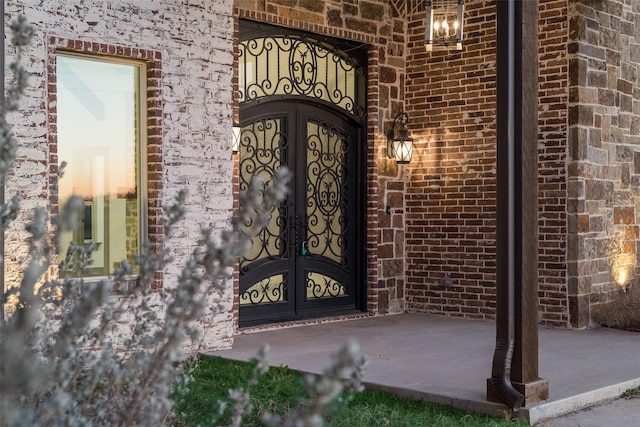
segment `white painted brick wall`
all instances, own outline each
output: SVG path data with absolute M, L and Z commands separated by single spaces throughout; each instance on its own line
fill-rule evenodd
M 7 185 L 7 197 L 18 192 L 23 198 L 23 213 L 7 232 L 6 253 L 14 259 L 7 259 L 6 276 L 7 285 L 19 281 L 17 266 L 26 256 L 24 224 L 32 208 L 45 205 L 48 197 L 48 127 L 46 110 L 48 102 L 47 83 L 47 42 L 50 36 L 161 51 L 162 57 L 163 133 L 164 186 L 162 199 L 170 202 L 181 187 L 188 191 L 187 216 L 172 239 L 164 243 L 178 261 L 165 270 L 165 287 L 176 281 L 181 262 L 194 250 L 201 228 L 211 226 L 220 229 L 227 225 L 232 206 L 232 162 L 228 138 L 232 122 L 233 0 L 6 0 L 5 5 L 5 30 L 9 35 L 8 22 L 18 14 L 24 14 L 37 31 L 24 63 L 30 75 L 30 86 L 19 113 L 9 118 L 21 143 L 17 167 Z M 226 313 L 206 318 L 206 348 L 213 349 L 231 345 L 233 317 Z M 230 289 L 223 297 L 225 307 L 231 310 L 232 294 Z M 15 52 L 7 45 L 6 53 L 8 64 Z

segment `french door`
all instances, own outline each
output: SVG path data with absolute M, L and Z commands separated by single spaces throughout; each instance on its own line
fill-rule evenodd
M 241 134 L 239 152 L 239 182 L 241 191 L 246 189 L 253 175 L 261 175 L 266 182 L 279 167 L 287 166 L 294 174 L 287 199 L 273 213 L 267 226 L 252 238 L 252 248 L 240 261 L 240 326 L 253 324 L 341 314 L 363 309 L 363 291 L 365 254 L 364 223 L 364 142 L 362 125 L 340 111 L 320 103 L 304 102 L 299 99 L 260 103 L 241 109 Z

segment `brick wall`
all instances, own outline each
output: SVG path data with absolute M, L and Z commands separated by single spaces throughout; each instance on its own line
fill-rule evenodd
M 592 324 L 591 311 L 595 305 L 608 301 L 618 288 L 638 283 L 638 264 L 640 208 L 640 123 L 640 1 L 610 0 L 599 2 L 572 0 L 570 4 L 569 61 L 570 70 L 569 147 L 569 248 L 568 252 L 569 296 L 572 325 L 580 328 Z
M 53 150 L 48 143 L 54 131 L 47 76 L 53 40 L 69 40 L 89 46 L 114 46 L 114 54 L 125 55 L 129 47 L 160 53 L 158 132 L 162 179 L 148 189 L 158 196 L 154 216 L 182 188 L 189 189 L 188 215 L 172 240 L 164 243 L 180 264 L 196 246 L 200 227 L 224 228 L 233 205 L 233 165 L 227 136 L 238 107 L 233 90 L 233 50 L 237 45 L 237 18 L 244 18 L 368 44 L 367 177 L 367 304 L 368 312 L 383 314 L 406 310 L 486 319 L 495 317 L 495 0 L 467 0 L 465 18 L 465 46 L 461 52 L 426 52 L 423 45 L 424 13 L 419 0 L 200 0 L 159 2 L 147 0 L 26 2 L 11 0 L 6 3 L 5 26 L 16 13 L 26 14 L 38 32 L 25 60 L 32 82 L 20 113 L 9 117 L 21 142 L 16 171 L 7 184 L 7 194 L 20 193 L 26 210 L 7 233 L 6 282 L 17 282 L 17 265 L 26 258 L 23 228 L 31 208 L 48 202 Z M 589 326 L 591 305 L 607 300 L 619 279 L 626 285 L 637 282 L 638 221 L 640 172 L 640 90 L 638 81 L 640 2 L 633 0 L 540 0 L 539 59 L 539 223 L 540 321 L 551 326 Z M 413 163 L 402 167 L 386 157 L 386 132 L 397 112 L 409 113 L 409 132 L 416 140 Z M 230 344 L 234 316 L 231 291 L 222 297 L 229 311 L 207 319 L 207 339 L 222 346 Z M 174 265 L 164 272 L 166 286 L 179 274 Z M 7 45 L 8 61 L 14 53 Z
M 426 52 L 424 45 L 424 13 L 421 9 L 409 17 L 407 64 L 406 102 L 418 143 L 407 177 L 406 206 L 407 307 L 410 311 L 443 313 L 448 315 L 487 319 L 495 316 L 495 184 L 496 171 L 495 118 L 495 1 L 469 0 L 465 6 L 465 43 L 462 51 Z M 540 244 L 540 318 L 543 324 L 566 327 L 568 319 L 566 298 L 565 233 L 566 176 L 565 171 L 567 77 L 566 40 L 567 27 L 566 0 L 541 0 L 539 64 L 540 116 L 539 122 L 540 214 L 539 222 Z
M 567 326 L 569 319 L 567 293 L 567 236 L 567 174 L 566 170 L 567 132 L 568 74 L 567 44 L 568 36 L 567 0 L 540 0 L 539 19 L 539 163 L 539 272 L 540 318 L 541 324 L 552 326 Z
M 404 274 L 403 241 L 404 235 L 403 176 L 394 161 L 386 160 L 386 143 L 384 132 L 388 129 L 395 114 L 403 110 L 404 48 L 404 33 L 407 25 L 402 18 L 404 1 L 368 0 L 239 0 L 235 3 L 237 17 L 288 27 L 313 33 L 362 42 L 369 45 L 368 59 L 367 162 L 367 308 L 369 312 L 383 314 L 404 311 Z M 387 204 L 391 209 L 391 214 L 386 213 Z
M 495 51 L 495 5 L 491 2 L 471 1 L 465 7 L 465 46 L 462 51 L 426 52 L 424 45 L 424 13 L 420 11 L 410 17 L 412 24 L 408 39 L 407 80 L 406 96 L 409 113 L 414 119 L 417 157 L 411 165 L 407 180 L 407 305 L 411 312 L 432 312 L 476 318 L 492 317 L 495 305 Z
M 19 281 L 19 264 L 27 258 L 24 227 L 33 207 L 46 205 L 51 195 L 49 190 L 50 180 L 55 170 L 55 152 L 49 143 L 56 126 L 47 114 L 55 109 L 48 82 L 49 54 L 59 40 L 71 41 L 74 49 L 88 51 L 107 48 L 103 53 L 119 56 L 127 56 L 136 49 L 157 52 L 161 58 L 157 79 L 158 97 L 149 100 L 161 112 L 149 124 L 150 143 L 161 151 L 148 150 L 150 163 L 161 161 L 150 173 L 149 191 L 151 204 L 150 209 L 150 235 L 161 233 L 160 211 L 182 187 L 188 191 L 187 215 L 176 230 L 174 237 L 163 243 L 177 261 L 164 271 L 164 286 L 170 286 L 179 275 L 179 267 L 197 245 L 201 228 L 211 226 L 218 231 L 227 227 L 233 199 L 231 190 L 232 166 L 229 137 L 232 121 L 231 69 L 233 62 L 233 29 L 232 0 L 200 1 L 165 0 L 161 2 L 146 0 L 91 1 L 74 0 L 38 2 L 10 0 L 5 3 L 5 30 L 9 35 L 8 22 L 18 14 L 24 14 L 36 29 L 36 35 L 25 56 L 25 64 L 30 76 L 30 86 L 19 113 L 8 117 L 21 144 L 15 171 L 7 183 L 7 195 L 21 194 L 24 211 L 6 233 L 6 254 L 5 279 L 8 286 Z M 221 296 L 210 295 L 212 307 L 215 300 L 223 300 L 224 313 L 205 318 L 205 345 L 210 349 L 229 346 L 232 340 L 233 326 L 231 307 L 232 296 L 230 290 Z M 7 64 L 15 53 L 6 46 Z

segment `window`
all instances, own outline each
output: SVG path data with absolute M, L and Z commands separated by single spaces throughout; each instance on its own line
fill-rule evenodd
M 84 201 L 79 229 L 61 235 L 60 254 L 65 255 L 71 241 L 84 245 L 94 241 L 93 262 L 86 276 L 106 276 L 125 259 L 133 261 L 134 254 L 139 252 L 146 224 L 146 173 L 141 160 L 146 158 L 146 112 L 145 63 L 58 52 L 56 56 L 57 126 L 57 146 L 59 163 L 68 162 L 63 175 L 59 182 L 58 199 L 61 207 L 71 195 L 79 195 Z

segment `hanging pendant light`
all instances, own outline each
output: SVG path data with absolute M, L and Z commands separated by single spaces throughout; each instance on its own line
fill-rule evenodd
M 425 46 L 427 51 L 440 50 L 462 50 L 463 32 L 464 0 L 425 0 L 426 17 Z

